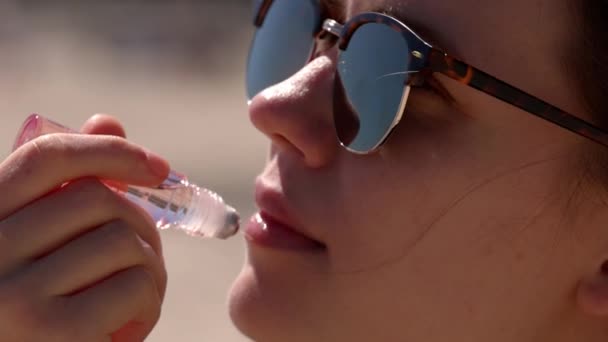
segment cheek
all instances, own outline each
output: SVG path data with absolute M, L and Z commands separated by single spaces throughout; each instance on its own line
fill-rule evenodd
M 447 132 L 451 130 L 447 125 L 442 128 L 416 130 L 411 121 L 401 123 L 409 126 L 395 132 L 385 147 L 377 155 L 341 161 L 342 171 L 335 184 L 336 192 L 330 203 L 339 203 L 336 213 L 324 212 L 323 217 L 328 217 L 335 241 L 330 248 L 335 269 L 341 271 L 371 268 L 404 257 L 408 252 L 449 207 L 476 179 L 478 170 L 471 166 L 475 164 L 470 156 L 474 155 L 461 141 L 459 145 L 449 140 L 449 134 L 440 135 L 440 131 Z
M 341 160 L 341 173 L 337 180 L 335 195 L 330 202 L 341 204 L 322 214 L 331 225 L 333 241 L 330 249 L 333 270 L 346 272 L 372 268 L 404 258 L 430 233 L 439 234 L 433 245 L 438 251 L 445 250 L 452 242 L 461 241 L 464 248 L 474 242 L 467 240 L 480 235 L 503 234 L 533 216 L 538 208 L 559 183 L 559 179 L 548 179 L 547 174 L 554 174 L 559 165 L 537 160 L 532 151 L 526 153 L 500 138 L 485 134 L 489 131 L 480 122 L 466 119 L 459 123 L 435 122 L 437 118 L 422 118 L 412 115 L 408 121 L 404 121 L 378 155 Z
M 332 261 L 335 267 L 332 282 L 335 303 L 339 307 L 349 302 L 355 309 L 349 312 L 352 319 L 362 321 L 370 312 L 383 313 L 380 317 L 373 315 L 366 320 L 371 325 L 390 329 L 396 326 L 408 333 L 417 334 L 440 323 L 444 332 L 450 332 L 458 336 L 464 336 L 483 327 L 496 331 L 506 326 L 521 327 L 531 323 L 518 321 L 535 317 L 546 317 L 547 306 L 530 307 L 530 302 L 558 303 L 565 281 L 559 278 L 563 271 L 560 259 L 555 261 L 556 249 L 557 222 L 555 212 L 546 212 L 542 205 L 551 183 L 535 184 L 544 170 L 538 169 L 524 175 L 513 174 L 494 181 L 454 200 L 435 195 L 432 187 L 423 195 L 408 201 L 400 193 L 401 202 L 411 206 L 411 211 L 398 205 L 386 206 L 377 205 L 371 200 L 357 205 L 357 209 L 377 213 L 357 216 L 360 220 L 351 220 L 352 226 L 343 229 L 360 230 L 357 237 L 344 237 L 346 243 L 337 245 Z M 411 340 L 434 340 L 418 335 Z M 469 340 L 493 340 L 488 336 Z M 547 282 L 557 284 L 550 289 L 546 289 Z M 375 226 L 369 224 L 370 217 L 378 222 Z M 428 202 L 435 202 L 438 208 L 430 208 Z M 501 318 L 495 313 L 497 307 L 501 308 Z M 446 203 L 444 208 L 438 209 L 441 202 Z M 504 195 L 496 199 L 497 193 Z

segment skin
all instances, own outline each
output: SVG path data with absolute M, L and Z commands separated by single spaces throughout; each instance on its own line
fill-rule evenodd
M 595 147 L 560 129 L 466 87 L 438 76 L 455 101 L 449 103 L 430 91 L 415 89 L 409 100 L 405 118 L 386 145 L 375 155 L 357 156 L 340 149 L 334 135 L 331 93 L 337 54 L 335 49 L 321 51 L 298 74 L 254 97 L 250 107 L 250 120 L 272 141 L 268 163 L 257 182 L 273 190 L 297 217 L 299 227 L 318 238 L 327 248 L 313 252 L 283 251 L 248 243 L 248 259 L 230 294 L 231 318 L 245 334 L 258 341 L 605 341 L 608 336 L 608 276 L 604 265 L 608 257 L 605 194 L 583 167 L 587 151 Z M 150 186 L 160 183 L 169 169 L 165 161 L 117 136 L 125 136 L 121 125 L 109 116 L 96 116 L 86 123 L 82 132 L 101 135 L 53 135 L 27 144 L 0 164 L 0 186 L 9 196 L 0 203 L 0 334 L 5 341 L 143 341 L 158 319 L 166 282 L 159 237 L 147 216 L 105 188 L 93 177 Z M 570 11 L 564 2 L 495 2 L 395 1 L 345 1 L 347 18 L 373 5 L 406 9 L 408 25 L 430 27 L 445 50 L 484 70 L 583 118 L 588 116 L 575 96 L 562 62 L 572 36 Z
M 289 251 L 264 247 L 248 241 L 248 258 L 229 295 L 231 317 L 240 330 L 256 341 L 598 341 L 608 339 L 608 276 L 602 266 L 608 259 L 606 195 L 584 166 L 585 159 L 596 146 L 562 129 L 441 76 L 435 76 L 455 100 L 450 103 L 428 90 L 413 89 L 404 119 L 386 144 L 375 154 L 359 157 L 340 148 L 334 134 L 332 95 L 337 48 L 317 52 L 313 60 L 292 77 L 258 94 L 249 105 L 251 123 L 272 140 L 268 162 L 256 182 L 272 190 L 296 218 L 298 226 L 327 246 L 319 252 Z M 404 9 L 406 24 L 431 31 L 438 45 L 459 58 L 580 117 L 588 116 L 574 92 L 564 61 L 574 36 L 574 17 L 565 0 L 492 2 L 415 0 L 358 1 L 343 0 L 347 18 L 376 6 Z
M 117 182 L 152 186 L 160 184 L 170 169 L 165 160 L 124 139 L 124 130 L 116 120 L 106 115 L 96 115 L 86 122 L 80 135 L 69 134 L 49 135 L 25 144 L 0 164 L 0 187 L 6 195 L 0 203 L 0 318 L 0 335 L 3 341 L 143 341 L 157 321 L 166 286 L 166 276 L 159 236 L 154 224 L 146 214 L 103 185 L 98 179 L 112 180 Z

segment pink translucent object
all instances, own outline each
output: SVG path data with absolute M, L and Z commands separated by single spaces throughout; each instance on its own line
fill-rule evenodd
M 159 229 L 177 229 L 193 236 L 225 239 L 234 235 L 239 230 L 239 215 L 235 209 L 225 204 L 223 200 L 218 194 L 190 183 L 184 175 L 171 170 L 167 179 L 157 188 L 149 188 L 129 185 L 126 189 L 111 188 L 117 192 L 122 194 L 131 201 L 146 210 L 155 221 Z M 77 133 L 70 129 L 34 113 L 26 119 L 18 135 L 13 148 L 15 150 L 25 143 L 42 135 L 54 133 Z

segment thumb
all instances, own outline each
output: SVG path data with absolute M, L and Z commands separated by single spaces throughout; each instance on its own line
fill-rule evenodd
M 109 135 L 117 136 L 125 138 L 126 134 L 124 129 L 120 122 L 114 117 L 106 114 L 96 114 L 90 118 L 85 122 L 81 128 L 81 132 L 86 134 Z
M 147 329 L 143 324 L 133 321 L 131 321 L 124 326 L 116 332 L 111 335 L 111 342 L 139 342 L 143 341 L 149 333 L 149 329 Z

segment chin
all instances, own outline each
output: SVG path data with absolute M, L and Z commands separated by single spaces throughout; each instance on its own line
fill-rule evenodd
M 286 274 L 275 269 L 273 273 L 268 270 L 261 270 L 246 262 L 241 272 L 234 282 L 228 296 L 230 318 L 239 331 L 254 341 L 259 342 L 303 342 L 314 341 L 319 331 L 318 327 L 314 327 L 321 317 L 307 314 L 315 311 L 314 303 L 319 301 L 311 297 L 311 290 L 302 285 L 302 279 L 292 274 Z
M 255 273 L 250 266 L 246 265 L 243 269 L 233 284 L 228 297 L 228 301 L 230 317 L 233 323 L 240 332 L 252 340 L 258 342 L 289 341 L 280 335 L 286 334 L 285 327 L 274 317 L 275 315 L 269 302 L 271 299 L 264 297 L 263 290 L 259 288 L 259 284 L 256 278 Z

